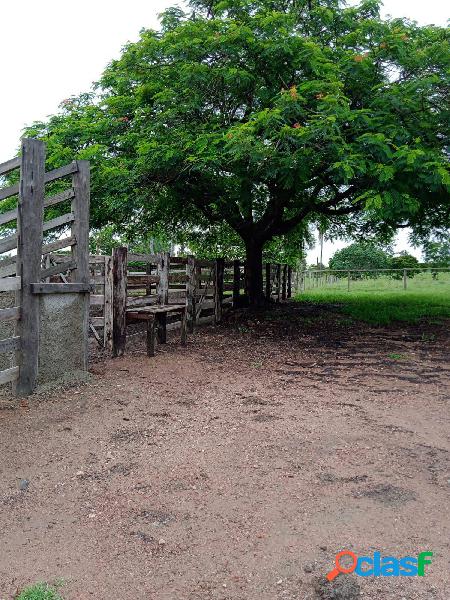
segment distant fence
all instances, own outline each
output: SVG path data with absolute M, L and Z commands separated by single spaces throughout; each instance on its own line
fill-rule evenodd
M 323 288 L 352 291 L 361 290 L 391 290 L 424 289 L 433 286 L 448 286 L 450 291 L 450 268 L 425 268 L 416 267 L 403 269 L 364 269 L 341 270 L 323 269 L 299 271 L 295 275 L 295 292 L 300 293 Z

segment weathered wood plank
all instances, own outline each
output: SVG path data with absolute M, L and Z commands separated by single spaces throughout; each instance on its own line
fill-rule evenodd
M 104 295 L 99 295 L 91 294 L 90 297 L 90 305 L 93 306 L 103 306 L 104 304 L 105 299 Z
M 287 298 L 287 264 L 282 265 L 282 300 L 286 300 Z
M 93 326 L 98 327 L 104 327 L 105 323 L 105 321 L 104 317 L 90 317 L 90 322 Z
M 267 299 L 271 299 L 272 289 L 271 269 L 271 265 L 270 263 L 266 263 L 265 268 L 265 295 Z
M 74 221 L 75 217 L 73 212 L 71 212 L 47 221 L 43 222 L 43 231 L 45 232 L 51 229 L 61 226 L 65 225 Z M 76 238 L 76 233 L 75 236 Z
M 224 270 L 224 259 L 219 258 L 215 261 L 214 284 L 215 320 L 216 324 L 220 323 L 222 319 L 222 310 L 223 292 Z
M 76 244 L 76 240 L 75 236 L 70 236 L 45 245 L 42 248 L 42 253 L 43 255 L 47 254 L 72 246 Z
M 149 263 L 150 263 L 155 266 L 159 264 L 161 260 L 161 256 L 159 255 L 147 254 L 129 254 L 128 257 L 128 263 L 138 262 Z
M 113 357 L 118 357 L 124 355 L 126 344 L 126 317 L 127 295 L 127 247 L 121 247 L 113 249 L 113 336 L 112 353 Z
M 79 293 L 84 293 L 88 294 L 91 290 L 91 286 L 89 284 L 81 283 L 32 283 L 30 285 L 31 293 L 35 295 L 42 294 L 56 294 Z
M 17 381 L 19 376 L 19 368 L 20 367 L 16 366 L 2 371 L 0 371 L 0 384 L 4 384 Z
M 161 260 L 157 267 L 157 273 L 159 277 L 159 282 L 157 288 L 158 302 L 163 305 L 168 304 L 169 285 L 170 254 L 166 252 L 161 254 Z
M 233 283 L 232 287 L 233 295 L 233 306 L 239 307 L 240 303 L 241 276 L 241 264 L 239 260 L 235 260 L 233 263 Z
M 14 320 L 18 320 L 20 317 L 20 307 L 12 307 L 10 308 L 1 309 L 0 312 L 0 320 L 1 322 Z
M 53 170 L 49 172 L 45 173 L 45 184 L 55 180 L 59 179 L 77 172 L 78 168 L 77 161 L 72 161 L 74 162 L 68 164 L 64 166 Z
M 44 201 L 44 208 L 52 206 L 65 201 L 74 197 L 74 190 L 70 189 L 50 197 L 46 198 Z M 12 222 L 16 220 L 18 215 L 18 209 L 17 208 L 0 214 L 0 225 L 3 225 Z
M 8 277 L 13 276 L 16 274 L 16 267 L 15 260 L 13 263 L 7 266 L 1 267 L 0 268 L 0 278 Z
M 171 257 L 170 259 L 170 263 L 174 265 L 186 265 L 187 263 L 187 258 L 185 257 Z
M 187 280 L 186 291 L 186 295 L 187 329 L 189 333 L 193 333 L 195 327 L 196 315 L 196 289 L 197 285 L 196 278 L 195 257 L 189 256 L 187 260 L 186 271 Z
M 187 283 L 188 279 L 186 273 L 181 274 L 177 273 L 173 274 L 169 274 L 169 284 L 174 283 Z
M 68 271 L 74 271 L 76 268 L 76 261 L 66 261 L 41 270 L 40 275 L 41 280 L 55 275 L 59 275 L 60 273 L 64 273 Z
M 127 301 L 127 307 L 137 307 L 141 306 L 157 304 L 158 300 L 158 297 L 154 295 L 150 296 L 140 296 L 132 297 L 128 296 Z
M 0 292 L 11 291 L 17 291 L 21 289 L 21 277 L 15 276 L 17 277 L 5 277 L 0 279 Z
M 15 336 L 10 338 L 0 340 L 0 353 L 14 352 L 20 349 L 21 338 L 19 336 Z
M 57 194 L 44 199 L 44 208 L 52 206 L 74 198 L 75 192 L 73 188 L 70 188 Z
M 14 158 L 0 164 L 0 175 L 4 175 L 14 170 L 19 167 L 21 163 L 21 159 L 19 155 L 18 157 L 14 157 Z
M 1 239 L 0 240 L 0 253 L 2 253 L 7 252 L 16 248 L 18 242 L 18 238 L 17 234 L 14 234 Z
M 160 277 L 156 275 L 144 275 L 146 274 L 138 275 L 128 273 L 128 287 L 135 285 L 135 286 L 140 285 L 145 288 L 148 284 L 159 284 L 160 280 Z
M 0 191 L 0 201 L 12 196 L 17 195 L 19 192 L 19 184 L 15 184 L 13 185 L 5 188 L 1 188 Z
M 103 311 L 104 319 L 104 347 L 112 351 L 113 322 L 113 261 L 112 257 L 105 257 L 105 270 L 104 305 Z
M 146 341 L 147 356 L 152 357 L 155 355 L 156 337 L 156 326 L 155 319 L 153 318 L 147 320 L 147 324 Z
M 287 283 L 287 298 L 289 298 L 289 300 L 292 296 L 292 267 L 290 266 L 288 266 Z

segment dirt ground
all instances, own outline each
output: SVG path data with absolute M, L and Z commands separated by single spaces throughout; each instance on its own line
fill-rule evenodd
M 352 322 L 329 307 L 321 312 L 300 306 L 286 306 L 263 316 L 237 315 L 222 326 L 201 328 L 182 349 L 175 334 L 153 359 L 146 358 L 142 338 L 133 339 L 126 357 L 112 361 L 98 357 L 92 368 L 93 382 L 19 402 L 0 400 L 0 599 L 9 600 L 21 586 L 41 580 L 63 579 L 62 595 L 68 600 L 307 600 L 318 598 L 353 599 L 358 593 L 328 594 L 315 582 L 332 568 L 335 554 L 344 548 L 367 556 L 376 551 L 399 557 L 432 550 L 434 558 L 423 577 L 374 577 L 338 576 L 351 578 L 362 598 L 382 600 L 448 599 L 450 526 L 449 323 L 373 328 Z

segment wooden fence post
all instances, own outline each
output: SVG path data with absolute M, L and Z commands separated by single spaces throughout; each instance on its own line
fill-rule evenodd
M 45 188 L 45 144 L 35 139 L 23 139 L 22 145 L 19 201 L 18 208 L 17 231 L 18 238 L 16 275 L 21 277 L 21 289 L 19 293 L 21 317 L 17 325 L 17 332 L 20 337 L 20 363 L 19 376 L 16 386 L 16 395 L 23 396 L 31 394 L 36 389 L 38 373 L 39 339 L 39 296 L 31 294 L 31 284 L 40 282 L 43 230 L 43 212 Z
M 222 318 L 223 287 L 224 285 L 224 261 L 223 257 L 215 260 L 214 275 L 214 319 L 216 324 L 220 323 Z
M 239 260 L 234 260 L 233 265 L 233 308 L 239 307 L 240 303 L 240 295 L 241 279 L 241 275 L 240 266 L 241 264 Z
M 348 291 L 350 291 L 351 276 L 351 272 L 349 270 L 348 275 Z
M 407 288 L 407 269 L 404 269 L 403 274 L 403 287 L 405 291 Z
M 282 300 L 286 300 L 287 298 L 287 266 L 285 263 L 282 267 Z
M 126 318 L 127 296 L 127 247 L 114 248 L 112 256 L 113 268 L 113 334 L 112 353 L 113 357 L 118 357 L 124 355 L 126 344 Z
M 113 262 L 112 256 L 105 256 L 104 276 L 105 278 L 104 287 L 104 347 L 112 352 L 113 336 Z
M 272 295 L 272 278 L 271 280 L 272 275 L 271 270 L 271 263 L 266 263 L 265 267 L 266 275 L 266 287 L 265 294 L 267 299 L 270 300 Z
M 188 255 L 186 269 L 187 278 L 186 293 L 186 310 L 187 328 L 189 333 L 193 333 L 196 321 L 196 295 L 197 291 L 196 278 L 196 262 L 195 257 Z
M 281 292 L 281 264 L 277 264 L 276 267 L 276 296 L 277 302 L 280 302 Z
M 292 267 L 290 266 L 288 266 L 287 277 L 287 298 L 289 298 L 289 300 L 292 296 Z
M 72 282 L 89 284 L 90 280 L 89 261 L 89 221 L 90 199 L 90 162 L 85 160 L 81 160 L 76 162 L 78 169 L 72 176 L 72 183 L 75 195 L 72 202 L 72 211 L 74 215 L 74 220 L 72 228 L 72 236 L 75 237 L 76 243 L 72 248 L 72 257 L 76 264 L 76 268 L 72 274 Z M 89 315 L 90 301 L 90 294 L 84 294 L 83 299 L 83 324 L 84 346 L 84 360 L 83 369 L 88 370 Z
M 160 254 L 161 259 L 158 265 L 157 270 L 157 274 L 159 277 L 159 282 L 157 287 L 158 303 L 162 305 L 166 305 L 169 304 L 169 280 L 170 258 L 170 253 L 165 252 Z

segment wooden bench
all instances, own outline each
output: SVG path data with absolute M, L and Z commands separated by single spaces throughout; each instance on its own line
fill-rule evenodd
M 186 305 L 157 305 L 153 306 L 146 306 L 126 309 L 127 322 L 140 321 L 147 321 L 147 356 L 155 356 L 155 344 L 156 338 L 160 344 L 166 343 L 167 337 L 167 315 L 174 313 L 181 313 L 181 343 L 183 347 L 187 344 Z

